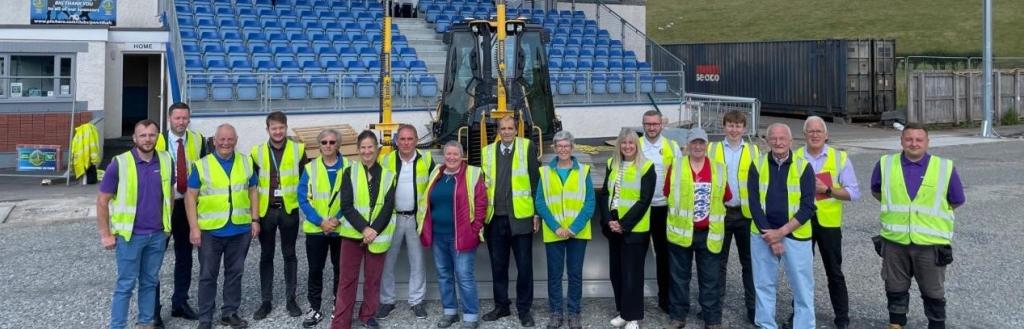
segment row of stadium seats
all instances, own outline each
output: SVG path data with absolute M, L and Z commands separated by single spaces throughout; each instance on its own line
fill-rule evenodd
M 354 98 L 378 98 L 379 75 L 346 75 L 339 79 L 337 76 L 309 76 L 297 75 L 283 76 L 277 75 L 261 80 L 261 76 L 248 75 L 234 76 L 223 75 L 201 76 L 194 76 L 190 78 L 188 91 L 190 100 L 195 101 L 215 100 L 220 101 L 251 101 L 260 100 L 263 96 L 273 99 L 288 99 L 292 100 L 313 99 Z M 395 80 L 394 88 L 398 96 L 417 97 L 435 97 L 438 92 L 438 84 L 435 76 L 424 74 L 398 75 L 403 79 Z

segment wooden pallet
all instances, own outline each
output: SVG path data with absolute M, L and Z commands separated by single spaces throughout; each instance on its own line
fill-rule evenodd
M 298 127 L 292 128 L 300 142 L 304 143 L 307 146 L 305 150 L 307 157 L 312 158 L 319 156 L 319 141 L 316 139 L 320 132 L 326 129 L 334 129 L 340 133 L 339 140 L 340 144 L 339 151 L 341 155 L 349 157 L 357 155 L 358 151 L 356 140 L 358 133 L 349 124 L 340 124 L 336 125 L 313 126 L 305 127 Z

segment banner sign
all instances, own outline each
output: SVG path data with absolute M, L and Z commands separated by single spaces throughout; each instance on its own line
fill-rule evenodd
M 16 148 L 18 156 L 17 167 L 17 171 L 56 171 L 60 168 L 61 152 L 61 145 L 33 145 L 17 144 Z
M 31 24 L 71 24 L 94 25 L 116 25 L 116 0 L 29 0 L 31 9 Z

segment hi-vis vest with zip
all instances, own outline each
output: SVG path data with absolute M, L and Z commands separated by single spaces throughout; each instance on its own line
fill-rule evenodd
M 122 236 L 126 241 L 130 241 L 133 230 L 136 214 L 138 187 L 136 159 L 130 150 L 113 158 L 118 163 L 118 184 L 116 193 L 113 198 L 110 206 L 110 227 L 113 234 Z M 174 196 L 171 190 L 171 157 L 167 152 L 157 151 L 154 152 L 159 163 L 162 196 L 161 205 L 162 214 L 161 218 L 164 233 L 171 231 L 171 206 Z
M 803 173 L 809 165 L 805 159 L 793 157 L 786 177 L 787 195 L 787 220 L 792 219 L 799 209 L 801 194 L 800 180 Z M 771 156 L 770 152 L 762 156 L 757 166 L 759 182 L 759 197 L 762 211 L 766 213 L 766 198 L 771 174 L 767 171 L 771 170 L 768 161 Z M 812 221 L 808 221 L 792 232 L 792 235 L 797 239 L 805 240 L 812 238 Z M 755 234 L 761 234 L 755 223 L 751 221 L 751 232 Z
M 198 214 L 198 225 L 201 230 L 214 230 L 224 227 L 230 218 L 231 223 L 239 225 L 250 224 L 252 220 L 250 210 L 249 180 L 253 172 L 251 159 L 237 152 L 233 156 L 233 162 L 230 177 L 225 173 L 214 153 L 210 153 L 195 163 L 201 183 L 199 191 L 197 210 Z
M 416 190 L 416 195 L 418 196 L 424 194 L 428 183 L 430 166 L 432 162 L 432 156 L 431 152 L 422 152 L 416 149 L 416 153 L 420 155 L 415 161 L 415 179 L 414 183 Z M 396 165 L 396 161 L 401 161 L 397 150 L 383 156 L 381 160 L 381 166 L 395 172 Z M 396 175 L 399 174 L 396 170 Z
M 186 168 L 191 168 L 193 163 L 200 158 L 202 147 L 205 140 L 203 135 L 192 130 L 186 130 L 185 139 L 183 143 L 185 147 L 185 156 Z M 157 139 L 155 149 L 159 151 L 169 151 L 169 147 L 163 133 L 159 133 Z
M 511 165 L 511 173 L 510 182 L 512 193 L 513 214 L 510 219 L 532 218 L 535 213 L 533 202 L 533 192 L 530 180 L 528 161 L 536 161 L 536 159 L 528 159 L 528 150 L 530 143 L 528 139 L 516 137 L 513 146 L 513 157 Z M 497 153 L 500 149 L 501 139 L 485 147 L 482 152 L 481 166 L 486 176 L 488 198 L 487 219 L 488 223 L 493 215 L 493 203 L 495 191 Z
M 299 164 L 304 154 L 304 143 L 297 143 L 286 137 L 281 159 L 275 159 L 278 165 L 279 183 L 285 210 L 290 213 L 298 207 L 297 190 L 299 179 Z M 258 185 L 259 199 L 259 215 L 262 217 L 266 215 L 272 191 L 270 191 L 270 171 L 274 163 L 270 160 L 273 155 L 268 141 L 254 146 L 250 154 L 253 158 L 253 162 L 259 167 L 259 181 Z
M 952 207 L 946 198 L 953 169 L 953 161 L 931 155 L 921 185 L 914 199 L 910 199 L 904 179 L 900 154 L 881 156 L 880 164 L 882 193 L 880 218 L 881 224 L 881 236 L 889 241 L 903 245 L 950 245 L 953 237 L 955 219 Z
M 316 158 L 305 166 L 305 171 L 308 176 L 308 184 L 307 188 L 309 203 L 323 220 L 337 216 L 341 208 L 341 203 L 340 196 L 334 196 L 339 194 L 343 171 L 349 167 L 349 162 L 343 157 L 339 155 L 337 159 L 341 163 L 332 186 L 327 170 L 327 166 L 324 164 L 322 156 Z M 317 234 L 324 233 L 321 227 L 312 223 L 307 220 L 303 220 L 303 232 L 307 234 Z M 334 232 L 340 231 L 341 225 L 335 228 Z M 338 217 L 339 222 L 345 219 Z M 331 201 L 332 197 L 334 200 L 332 205 Z
M 568 230 L 583 208 L 588 191 L 586 187 L 586 179 L 590 171 L 590 166 L 580 163 L 579 167 L 573 166 L 570 170 L 565 182 L 562 182 L 556 169 L 549 166 L 541 166 L 540 171 L 540 180 L 544 201 L 560 227 Z M 542 223 L 543 233 L 543 239 L 544 243 L 567 240 L 569 238 L 561 238 L 546 225 Z M 573 238 L 587 240 L 591 239 L 591 231 L 590 220 L 588 217 L 586 226 Z
M 608 199 L 609 205 L 609 209 L 614 210 L 621 216 L 625 215 L 634 204 L 639 200 L 641 192 L 641 184 L 642 178 L 649 170 L 653 170 L 653 162 L 648 160 L 642 165 L 642 169 L 637 170 L 635 164 L 626 166 L 623 175 L 622 185 L 619 190 L 618 208 L 611 209 L 612 197 Z M 613 159 L 609 158 L 607 162 L 607 167 L 610 172 L 608 177 L 609 196 L 615 193 L 614 188 L 620 174 L 620 167 L 613 167 Z M 650 208 L 648 207 L 645 211 L 643 216 L 630 233 L 641 233 L 648 232 L 650 228 Z
M 749 206 L 749 192 L 747 188 L 749 169 L 760 156 L 759 148 L 756 144 L 750 143 L 743 143 L 739 160 L 737 176 L 738 183 L 737 187 L 738 191 L 733 191 L 734 195 L 738 196 L 742 214 L 746 218 L 752 218 Z M 712 142 L 708 148 L 708 155 L 712 160 L 726 164 L 725 153 L 725 142 Z M 734 173 L 728 173 L 729 176 Z
M 349 166 L 349 177 L 353 190 L 353 207 L 372 225 L 383 207 L 385 197 L 395 186 L 395 172 L 381 166 L 380 186 L 374 203 L 371 207 L 370 201 L 369 188 L 366 171 L 361 163 L 354 163 Z M 368 247 L 369 251 L 376 254 L 384 253 L 389 249 L 395 228 L 395 222 L 391 220 L 384 230 L 378 234 Z M 363 239 L 362 232 L 357 231 L 347 220 L 340 220 L 340 227 L 336 231 L 343 237 L 354 239 Z M 393 213 L 387 215 L 393 217 Z
M 694 233 L 694 193 L 693 189 L 694 181 L 689 156 L 685 156 L 674 164 L 672 168 L 670 194 L 668 198 L 668 215 L 666 236 L 669 242 L 684 247 L 691 247 Z M 726 171 L 724 163 L 716 161 L 709 161 L 711 174 L 711 186 L 709 222 L 708 233 L 706 242 L 708 251 L 716 254 L 721 251 L 724 234 L 724 219 L 726 211 L 723 200 L 727 183 L 725 177 Z
M 434 186 L 438 176 L 442 175 L 445 167 L 439 164 L 430 175 L 427 186 L 424 193 L 418 196 L 417 213 L 417 234 L 422 235 L 424 221 L 429 205 L 429 198 L 427 194 Z M 477 220 L 475 212 L 475 188 L 481 177 L 481 169 L 477 167 L 467 165 L 464 171 L 468 203 L 468 214 L 470 223 Z M 480 241 L 484 241 L 484 234 L 482 229 L 478 237 Z M 456 227 L 453 232 L 458 236 L 458 230 Z M 453 210 L 456 201 L 453 197 Z M 455 241 L 459 241 L 456 237 Z
M 842 223 L 843 211 L 842 201 L 832 197 L 815 201 L 816 209 L 816 214 L 819 224 L 823 227 L 827 227 L 831 228 L 840 227 Z M 826 158 L 823 163 L 819 173 L 826 172 L 830 174 L 831 178 L 831 188 L 834 190 L 844 188 L 839 183 L 839 175 L 844 169 L 847 164 L 847 152 L 837 150 L 830 146 L 826 150 Z M 806 160 L 806 151 L 803 146 L 793 153 L 794 158 Z

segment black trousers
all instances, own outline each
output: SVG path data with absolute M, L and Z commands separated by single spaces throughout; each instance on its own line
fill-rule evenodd
M 328 256 L 328 254 L 333 266 L 333 284 L 332 297 L 338 290 L 339 267 L 341 236 L 329 236 L 321 234 L 310 234 L 306 236 L 306 249 L 309 271 L 307 285 L 307 299 L 310 305 L 311 309 L 320 310 L 322 302 L 323 278 L 323 272 Z
M 753 282 L 750 247 L 750 231 L 751 219 L 743 217 L 742 212 L 739 208 L 727 208 L 725 220 L 725 231 L 721 256 L 721 269 L 719 278 L 720 288 L 719 293 L 724 295 L 726 291 L 727 265 L 731 248 L 731 242 L 735 239 L 739 262 L 740 262 L 742 275 L 742 282 L 744 290 L 744 302 L 747 312 L 748 318 L 752 319 L 755 311 L 755 288 Z
M 221 317 L 229 316 L 237 313 L 241 300 L 241 282 L 244 269 L 245 260 L 251 241 L 251 234 L 248 232 L 227 237 L 215 237 L 209 231 L 204 231 L 201 236 L 201 243 L 199 250 L 200 271 L 198 296 L 199 318 L 200 323 L 211 323 L 216 305 L 217 284 L 222 260 L 224 267 L 224 284 L 222 294 L 223 305 L 221 309 Z
M 510 252 L 515 259 L 517 273 L 516 294 L 516 309 L 518 314 L 530 313 L 533 297 L 532 243 L 533 236 L 529 234 L 512 235 L 508 216 L 494 216 L 485 231 L 490 259 L 493 282 L 493 291 L 495 302 L 497 308 L 509 308 L 511 303 L 508 292 Z
M 849 323 L 848 291 L 844 275 L 842 271 L 842 232 L 840 227 L 832 228 L 822 227 L 815 215 L 812 219 L 812 226 L 813 232 L 812 243 L 817 246 L 823 263 L 827 278 L 830 299 L 835 315 L 834 323 L 840 325 Z
M 650 226 L 651 238 L 653 245 L 656 264 L 656 275 L 658 290 L 658 306 L 667 313 L 669 309 L 670 301 L 670 293 L 672 285 L 672 278 L 670 270 L 667 235 L 667 206 L 652 206 L 650 209 Z
M 282 208 L 268 208 L 264 218 L 260 218 L 260 227 L 259 240 L 261 248 L 260 267 L 260 281 L 262 302 L 271 302 L 273 298 L 274 254 L 277 237 L 276 231 L 280 231 L 281 251 L 284 262 L 285 294 L 286 300 L 292 300 L 296 297 L 297 265 L 297 259 L 295 249 L 296 241 L 300 225 L 298 209 L 289 214 Z
M 608 235 L 609 251 L 609 263 L 610 277 L 615 297 L 616 308 L 622 318 L 627 321 L 642 320 L 644 316 L 644 270 L 646 255 L 648 250 L 649 242 L 646 238 L 640 244 L 633 241 L 626 244 L 620 234 L 614 234 Z
M 168 243 L 173 237 L 174 255 L 175 262 L 174 269 L 174 284 L 172 298 L 172 308 L 176 308 L 187 304 L 189 290 L 192 279 L 193 255 L 193 246 L 189 240 L 189 226 L 184 205 L 184 199 L 177 199 L 174 203 L 171 218 L 171 234 L 168 238 Z M 156 294 L 156 314 L 159 314 L 161 308 L 160 299 L 160 286 L 158 282 Z

